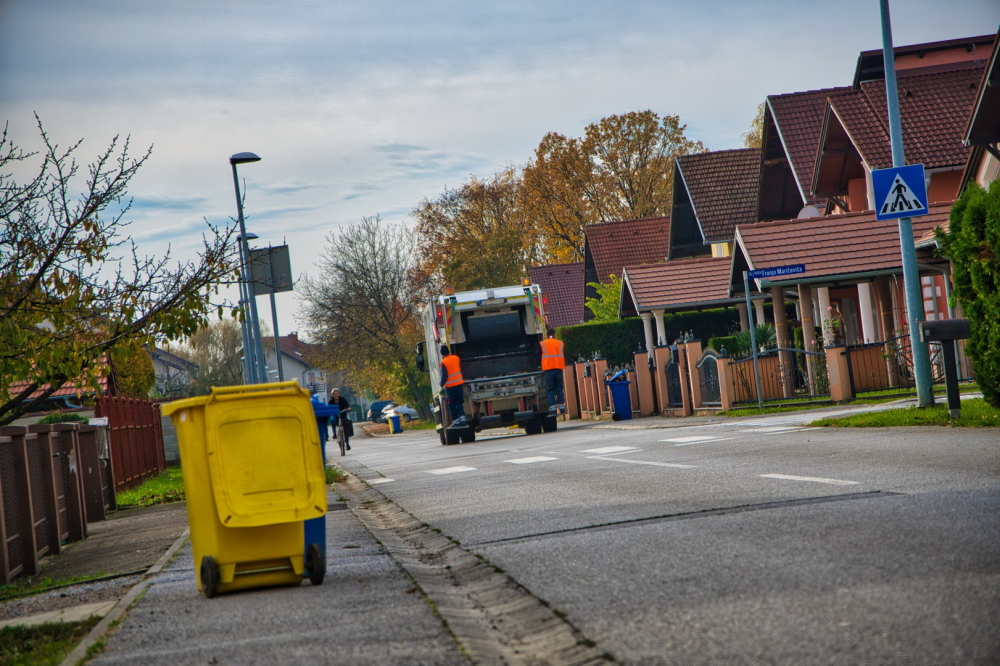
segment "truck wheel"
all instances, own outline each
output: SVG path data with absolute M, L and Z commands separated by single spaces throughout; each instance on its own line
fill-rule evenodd
M 474 443 L 476 438 L 475 430 L 471 427 L 466 427 L 462 432 L 460 436 L 462 443 Z
M 527 435 L 535 435 L 541 433 L 543 425 L 542 423 L 542 419 L 536 415 L 532 420 L 524 424 L 524 429 Z
M 542 422 L 542 428 L 545 433 L 556 432 L 558 425 L 558 421 L 557 416 L 553 415 L 549 415 L 544 418 Z
M 453 428 L 445 429 L 446 444 L 450 445 L 457 444 L 461 441 L 460 430 Z
M 438 429 L 439 438 L 443 446 L 448 444 L 446 437 L 446 429 L 442 427 Z

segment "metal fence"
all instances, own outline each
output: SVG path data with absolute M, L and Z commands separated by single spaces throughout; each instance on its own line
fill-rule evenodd
M 160 409 L 156 403 L 144 400 L 104 396 L 97 400 L 96 416 L 109 418 L 109 438 L 110 458 L 113 466 L 114 490 L 119 491 L 134 488 L 147 479 L 166 469 Z
M 902 393 L 915 392 L 915 379 L 909 334 L 885 341 L 849 346 L 844 352 L 848 357 L 848 367 L 852 390 L 854 394 L 877 391 L 896 391 Z M 937 383 L 944 383 L 944 373 L 941 343 L 933 342 L 928 344 L 932 382 Z M 974 378 L 972 365 L 964 352 L 966 340 L 957 342 L 957 353 L 959 381 L 968 381 Z
M 91 460 L 99 464 L 96 445 L 96 428 L 74 424 L 55 425 L 9 426 L 0 428 L 0 576 L 5 584 L 21 574 L 35 575 L 39 570 L 38 559 L 46 555 L 60 553 L 65 543 L 86 538 L 88 520 L 104 518 L 104 512 L 86 508 L 85 497 L 90 493 L 103 494 L 99 480 L 96 491 L 89 487 L 96 477 L 87 470 Z
M 771 403 L 794 402 L 830 396 L 830 385 L 825 353 L 808 351 L 792 348 L 768 349 L 758 353 L 758 364 L 760 368 L 760 388 L 763 401 Z M 754 360 L 751 355 L 734 359 L 730 363 L 734 386 L 734 404 L 758 402 Z

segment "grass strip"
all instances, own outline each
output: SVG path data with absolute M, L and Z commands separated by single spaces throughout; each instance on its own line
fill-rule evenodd
M 31 626 L 13 626 L 0 629 L 0 666 L 46 666 L 59 664 L 91 630 L 100 621 L 99 617 L 93 616 L 83 621 L 72 623 L 53 623 Z
M 147 480 L 139 487 L 129 490 L 122 491 L 116 494 L 117 503 L 119 508 L 136 507 L 143 507 L 174 502 L 184 501 L 185 497 L 181 467 L 168 467 L 167 470 L 154 477 Z
M 114 577 L 107 576 L 102 572 L 91 575 L 75 576 L 59 579 L 54 579 L 47 577 L 36 579 L 29 577 L 22 577 L 7 585 L 0 585 L 0 603 L 14 599 L 39 594 L 49 590 L 89 581 Z
M 1000 409 L 994 408 L 981 398 L 962 400 L 961 407 L 961 418 L 957 420 L 950 420 L 947 404 L 937 404 L 931 407 L 921 408 L 914 406 L 904 408 L 857 414 L 839 418 L 826 418 L 811 422 L 811 426 L 844 427 L 897 427 L 930 425 L 935 426 L 966 427 L 1000 427 Z

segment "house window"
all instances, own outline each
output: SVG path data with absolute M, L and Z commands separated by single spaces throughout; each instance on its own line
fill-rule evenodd
M 732 253 L 732 242 L 723 242 L 721 243 L 713 243 L 711 246 L 713 258 L 724 257 L 729 257 Z

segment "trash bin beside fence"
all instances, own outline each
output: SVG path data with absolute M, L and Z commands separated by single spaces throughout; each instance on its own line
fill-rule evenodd
M 391 434 L 398 434 L 402 432 L 402 425 L 401 416 L 397 415 L 388 416 L 388 420 Z
M 164 414 L 171 416 L 177 430 L 198 588 L 208 597 L 223 592 L 255 587 L 300 584 L 306 570 L 313 584 L 320 584 L 326 568 L 321 544 L 310 544 L 304 556 L 304 520 L 326 516 L 327 506 L 325 478 L 316 421 L 307 392 L 293 382 L 214 388 L 211 395 L 181 400 L 163 405 Z
M 626 375 L 627 370 L 621 370 L 606 380 L 606 384 L 611 393 L 612 413 L 612 419 L 616 421 L 621 420 L 630 420 L 632 417 L 632 411 L 630 391 L 630 386 L 631 382 L 620 378 Z
M 311 401 L 311 405 L 315 416 L 320 440 L 321 458 L 324 468 L 324 484 L 325 478 L 326 455 L 325 450 L 329 426 L 336 423 L 339 416 L 339 406 L 326 404 L 321 401 L 314 395 Z M 323 555 L 323 561 L 326 562 L 326 515 L 304 521 L 304 537 L 305 551 L 307 555 L 310 544 L 318 544 Z

